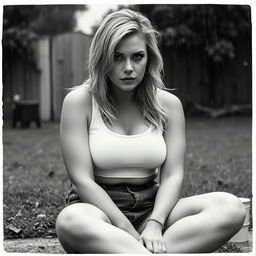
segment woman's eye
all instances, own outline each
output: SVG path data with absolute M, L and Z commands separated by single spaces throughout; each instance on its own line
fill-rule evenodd
M 122 56 L 120 55 L 114 55 L 114 59 L 115 61 L 119 61 L 122 60 Z
M 134 55 L 134 60 L 140 60 L 145 56 L 142 54 L 138 54 Z

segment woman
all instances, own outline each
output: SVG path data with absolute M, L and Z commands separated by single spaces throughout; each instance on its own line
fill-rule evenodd
M 185 147 L 185 126 L 182 106 L 177 97 L 165 91 L 161 78 L 163 63 L 157 44 L 155 31 L 147 18 L 139 13 L 125 9 L 108 15 L 101 24 L 92 41 L 89 56 L 89 79 L 85 84 L 71 91 L 66 97 L 63 104 L 60 131 L 61 145 L 65 164 L 72 186 L 66 201 L 67 205 L 58 216 L 56 223 L 56 231 L 63 248 L 70 253 L 137 253 L 210 252 L 215 250 L 231 238 L 242 226 L 245 214 L 243 206 L 236 197 L 228 193 L 216 192 L 179 199 L 183 179 Z M 159 183 L 155 180 L 159 172 Z

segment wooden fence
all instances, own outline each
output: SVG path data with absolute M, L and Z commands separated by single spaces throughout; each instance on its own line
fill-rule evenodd
M 3 113 L 4 119 L 12 119 L 12 108 L 13 96 L 16 94 L 20 95 L 21 100 L 37 100 L 40 104 L 40 115 L 42 120 L 59 120 L 60 116 L 63 99 L 68 91 L 67 89 L 80 84 L 88 77 L 86 62 L 88 58 L 89 46 L 91 41 L 91 37 L 85 34 L 77 32 L 72 32 L 68 33 L 63 33 L 52 38 L 48 37 L 42 37 L 35 43 L 34 48 L 36 55 L 36 63 L 25 62 L 25 60 L 17 60 L 8 63 L 8 67 L 4 77 L 4 90 L 3 97 L 4 109 Z
M 88 77 L 87 62 L 91 37 L 88 36 L 81 33 L 68 33 L 57 36 L 53 39 L 52 44 L 52 73 L 53 93 L 53 103 L 54 119 L 59 119 L 61 112 L 62 103 L 65 96 L 68 91 L 67 89 L 81 84 Z
M 37 61 L 36 65 L 30 65 L 19 60 L 9 64 L 9 68 L 4 78 L 3 98 L 4 108 L 4 119 L 11 119 L 11 107 L 12 99 L 14 94 L 19 94 L 23 100 L 38 100 L 40 103 L 40 114 L 42 120 L 59 120 L 61 111 L 62 102 L 68 90 L 65 89 L 81 84 L 88 77 L 87 62 L 90 42 L 92 38 L 86 34 L 75 33 L 69 33 L 61 34 L 51 39 L 47 37 L 39 39 L 35 47 L 37 54 Z M 219 107 L 235 104 L 239 105 L 252 103 L 252 65 L 251 46 L 240 40 L 237 44 L 238 53 L 233 60 L 222 63 L 216 63 L 210 62 L 206 55 L 202 53 L 201 49 L 194 48 L 189 50 L 178 50 L 162 49 L 165 67 L 164 78 L 164 82 L 168 88 L 176 88 L 173 92 L 180 98 L 184 106 L 185 110 L 189 111 L 196 104 L 200 104 L 204 106 Z
M 32 100 L 39 99 L 39 87 L 40 71 L 37 65 L 31 64 L 25 60 L 17 59 L 15 60 L 5 60 L 7 63 L 6 68 L 3 72 L 3 115 L 4 119 L 10 119 L 12 116 L 12 110 L 13 96 L 16 94 L 20 95 L 21 99 L 26 100 Z M 4 64 L 3 67 L 4 69 Z
M 169 49 L 163 49 L 162 53 L 164 60 L 165 68 L 164 77 L 164 81 L 167 87 L 176 89 L 172 92 L 177 95 L 181 100 L 185 109 L 189 110 L 197 104 L 214 108 L 229 106 L 233 104 L 240 105 L 252 103 L 252 63 L 251 46 L 242 41 L 237 41 L 237 47 L 238 51 L 233 60 L 227 60 L 222 63 L 217 63 L 210 60 L 202 50 L 197 48 L 188 49 L 181 49 L 174 52 Z

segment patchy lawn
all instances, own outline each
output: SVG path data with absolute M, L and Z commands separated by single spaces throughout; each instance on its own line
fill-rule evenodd
M 252 192 L 252 124 L 250 118 L 242 117 L 229 117 L 217 119 L 191 119 L 187 120 L 187 145 L 186 168 L 183 190 L 183 196 L 198 194 L 205 192 L 218 191 L 226 191 L 234 194 L 239 197 L 250 197 Z
M 3 192 L 4 234 L 5 238 L 55 237 L 55 218 L 64 205 L 63 201 L 65 193 L 69 187 L 69 181 L 62 160 L 59 146 L 58 123 L 44 123 L 41 129 L 34 128 L 26 129 L 18 129 L 4 128 L 3 133 Z M 247 117 L 230 117 L 217 119 L 187 119 L 187 146 L 186 171 L 182 195 L 185 196 L 212 191 L 227 191 L 241 197 L 250 197 L 252 188 L 251 179 L 252 168 L 251 135 L 251 119 Z

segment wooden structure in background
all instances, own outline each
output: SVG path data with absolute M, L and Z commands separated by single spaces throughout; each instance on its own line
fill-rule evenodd
M 27 126 L 28 128 L 31 123 L 31 122 L 35 122 L 38 128 L 42 127 L 41 126 L 41 122 L 39 112 L 39 103 L 36 101 L 18 101 L 13 104 L 13 127 L 14 129 L 17 125 L 19 123 L 21 127 L 26 128 Z
M 50 120 L 51 103 L 50 98 L 51 100 L 51 86 L 50 73 L 51 75 L 50 66 L 50 42 L 49 37 L 43 37 L 45 38 L 41 38 L 38 42 L 37 49 L 38 56 L 37 61 L 37 66 L 39 67 L 40 71 L 39 87 L 40 95 L 39 93 L 40 111 L 40 116 L 42 120 Z
M 4 107 L 3 119 L 12 119 L 12 110 L 13 96 L 16 94 L 20 95 L 20 99 L 23 101 L 28 101 L 35 100 L 40 102 L 40 114 L 41 120 L 48 121 L 59 120 L 60 116 L 63 99 L 68 91 L 67 89 L 81 84 L 88 77 L 88 73 L 86 64 L 88 57 L 89 48 L 91 41 L 91 36 L 78 32 L 71 32 L 58 35 L 52 38 L 48 37 L 43 37 L 34 43 L 34 48 L 36 55 L 36 63 L 30 64 L 21 59 L 7 65 L 10 67 L 6 73 L 4 81 L 3 99 Z
M 52 89 L 52 119 L 59 119 L 61 112 L 62 103 L 64 98 L 67 93 L 69 88 L 80 85 L 84 80 L 88 78 L 87 60 L 89 52 L 89 48 L 91 41 L 91 37 L 81 33 L 68 33 L 64 34 L 61 34 L 52 39 L 52 60 Z
M 13 98 L 15 94 L 18 94 L 22 100 L 32 100 L 39 99 L 39 93 L 40 95 L 39 89 L 40 71 L 37 65 L 33 65 L 25 60 L 18 59 L 14 60 L 6 60 L 8 63 L 8 67 L 5 71 L 3 70 L 4 75 L 3 78 L 3 115 L 4 119 L 11 119 L 12 117 Z M 36 44 L 34 46 L 36 49 Z M 4 64 L 3 67 L 4 69 Z
M 213 108 L 220 108 L 232 105 L 246 105 L 252 103 L 252 63 L 251 46 L 242 41 L 237 41 L 237 48 L 239 50 L 233 60 L 227 60 L 221 63 L 210 61 L 206 54 L 203 54 L 201 49 L 196 48 L 186 49 L 181 49 L 174 52 L 169 49 L 162 49 L 162 53 L 164 61 L 164 80 L 166 87 L 176 89 L 171 92 L 175 94 L 181 99 L 185 110 L 189 111 L 197 104 Z
M 87 63 L 89 48 L 92 37 L 83 33 L 71 32 L 58 35 L 52 38 L 47 37 L 41 38 L 35 43 L 36 59 L 36 65 L 32 65 L 28 63 L 17 60 L 9 65 L 4 81 L 3 99 L 4 107 L 4 119 L 12 119 L 12 99 L 15 94 L 19 94 L 22 100 L 35 100 L 39 101 L 41 119 L 45 121 L 55 120 L 59 120 L 63 100 L 69 88 L 79 85 L 88 77 Z M 223 63 L 216 63 L 210 62 L 206 55 L 203 55 L 201 49 L 194 48 L 179 50 L 162 49 L 161 51 L 163 56 L 165 69 L 164 74 L 164 81 L 167 87 L 176 89 L 172 93 L 176 94 L 181 100 L 187 113 L 197 105 L 213 108 L 224 107 L 234 105 L 247 105 L 252 103 L 252 65 L 251 46 L 242 41 L 238 41 L 236 49 L 239 49 L 234 59 Z

